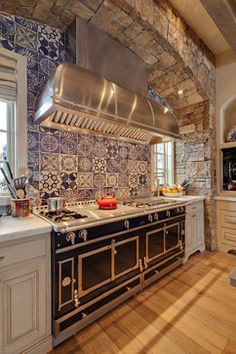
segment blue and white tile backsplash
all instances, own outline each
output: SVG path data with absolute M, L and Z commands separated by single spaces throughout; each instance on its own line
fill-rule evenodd
M 15 16 L 0 13 L 0 45 L 5 48 L 27 56 L 27 80 L 28 90 L 27 94 L 28 110 L 28 167 L 33 171 L 34 185 L 39 191 L 39 199 L 45 199 L 51 196 L 63 196 L 69 201 L 88 199 L 99 197 L 106 187 L 116 190 L 117 196 L 121 198 L 128 195 L 135 196 L 150 190 L 150 149 L 148 145 L 135 144 L 94 136 L 82 135 L 78 133 L 71 133 L 34 125 L 35 99 L 47 80 L 55 71 L 57 66 L 65 60 L 66 48 L 66 37 L 64 33 L 57 29 Z

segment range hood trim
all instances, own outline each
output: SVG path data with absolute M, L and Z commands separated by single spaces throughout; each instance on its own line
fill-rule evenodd
M 164 114 L 166 107 L 155 101 L 143 96 L 141 96 L 108 81 L 76 65 L 67 63 L 64 63 L 59 65 L 53 78 L 48 81 L 39 98 L 39 107 L 35 115 L 35 121 L 44 125 L 43 122 L 54 115 L 57 111 L 69 113 L 83 117 L 86 116 L 97 121 L 104 120 L 108 125 L 109 121 L 113 125 L 117 125 L 132 129 L 139 129 L 154 136 L 175 139 L 181 139 L 179 132 L 178 121 L 172 112 L 168 111 Z M 104 92 L 101 96 L 99 106 L 98 101 L 99 96 L 97 92 L 93 93 L 82 84 L 86 77 L 91 80 L 90 87 L 95 82 L 95 87 L 99 87 L 102 82 L 101 92 Z M 132 102 L 128 101 L 124 104 L 117 99 L 116 91 L 120 90 L 123 95 L 127 92 L 127 97 L 131 98 Z M 128 117 L 121 116 L 119 107 L 122 107 L 124 112 L 127 112 L 127 107 L 130 107 L 130 113 Z M 162 114 L 162 118 L 166 119 L 166 123 L 167 128 L 163 129 L 161 120 L 155 118 L 160 115 L 160 111 Z M 149 121 L 152 124 L 146 124 L 145 119 L 142 115 L 143 107 L 145 115 L 149 114 Z M 75 78 L 72 84 L 73 90 L 69 87 L 71 77 Z M 137 115 L 143 121 L 134 121 Z M 61 129 L 61 123 L 54 123 L 54 126 L 58 124 L 58 129 Z M 79 82 L 81 76 L 82 78 L 82 83 Z M 135 99 L 137 103 L 135 106 Z M 150 138 L 146 141 L 149 142 Z M 141 111 L 139 105 L 141 106 Z

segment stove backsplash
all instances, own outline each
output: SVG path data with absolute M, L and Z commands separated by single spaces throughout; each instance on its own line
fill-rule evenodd
M 58 29 L 19 17 L 0 13 L 1 30 L 0 45 L 7 49 L 27 56 L 28 116 L 28 164 L 33 173 L 33 184 L 38 191 L 38 199 L 45 199 L 51 196 L 63 196 L 69 201 L 97 198 L 106 191 L 103 187 L 108 187 L 116 191 L 116 195 L 121 198 L 128 195 L 135 196 L 139 194 L 144 194 L 150 190 L 150 145 L 132 144 L 112 139 L 105 139 L 94 135 L 94 137 L 46 128 L 35 125 L 33 118 L 35 110 L 35 98 L 47 80 L 54 72 L 59 63 L 65 60 L 65 52 L 66 44 L 65 34 Z

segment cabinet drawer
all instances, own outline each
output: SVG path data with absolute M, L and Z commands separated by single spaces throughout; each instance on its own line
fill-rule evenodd
M 236 230 L 229 229 L 227 228 L 221 228 L 221 241 L 222 243 L 235 246 L 236 244 Z
M 14 244 L 10 246 L 0 248 L 0 269 L 3 267 L 11 265 L 19 262 L 28 260 L 37 257 L 44 256 L 46 253 L 46 240 L 44 239 L 39 239 L 27 242 L 26 242 L 19 244 Z
M 200 201 L 196 202 L 192 204 L 186 206 L 186 213 L 187 215 L 195 213 L 201 211 L 203 211 L 203 201 Z
M 236 211 L 229 211 L 221 210 L 220 217 L 220 223 L 222 227 L 230 228 L 231 229 L 235 229 L 236 231 Z

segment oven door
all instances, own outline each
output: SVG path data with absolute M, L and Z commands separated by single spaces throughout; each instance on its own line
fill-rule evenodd
M 110 240 L 110 243 L 104 247 L 98 248 L 88 252 L 82 253 L 78 255 L 78 294 L 80 298 L 86 295 L 124 275 L 138 268 L 139 266 L 139 236 L 136 236 L 117 241 L 116 243 L 115 239 Z
M 146 261 L 149 262 L 153 260 L 158 258 L 163 255 L 165 251 L 164 232 L 164 227 L 160 227 L 160 228 L 149 231 L 146 234 Z
M 165 225 L 165 251 L 166 253 L 176 248 L 179 248 L 180 244 L 180 221 L 176 221 L 175 223 L 169 225 Z

